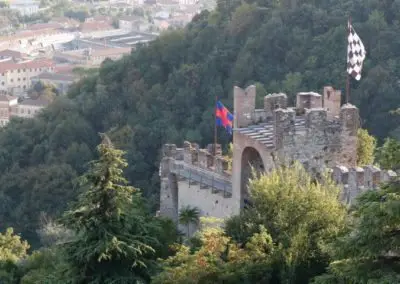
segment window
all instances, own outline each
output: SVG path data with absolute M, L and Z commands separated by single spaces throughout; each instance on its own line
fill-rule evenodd
M 17 71 L 19 74 L 21 70 L 19 69 Z
M 5 84 L 4 80 L 1 84 L 2 84 L 3 87 Z
M 24 77 L 23 80 L 24 82 L 26 79 L 26 77 Z
M 23 114 L 24 113 L 24 109 L 22 107 L 21 109 L 21 113 Z
M 15 80 L 11 79 L 10 81 L 13 82 Z
M 20 77 L 19 79 L 18 77 L 18 81 L 21 81 Z
M 24 85 L 23 87 L 24 91 L 26 89 L 26 85 Z
M 28 110 L 28 114 L 31 114 L 31 110 L 29 108 Z
M 24 67 L 23 72 L 26 72 L 26 69 Z

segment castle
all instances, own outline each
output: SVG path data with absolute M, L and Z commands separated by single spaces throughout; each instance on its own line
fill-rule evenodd
M 295 107 L 288 107 L 287 95 L 282 93 L 264 96 L 264 109 L 255 109 L 256 87 L 251 85 L 245 89 L 234 87 L 234 120 L 232 170 L 228 169 L 229 163 L 222 155 L 221 146 L 216 144 L 216 156 L 214 157 L 214 144 L 209 144 L 206 149 L 202 149 L 195 143 L 184 142 L 183 148 L 178 148 L 173 144 L 164 145 L 160 171 L 161 184 L 160 193 L 160 214 L 178 220 L 179 210 L 185 206 L 198 207 L 203 216 L 223 218 L 238 214 L 246 205 L 248 198 L 247 183 L 250 177 L 252 168 L 259 172 L 267 172 L 278 165 L 298 161 L 311 173 L 319 173 L 323 170 L 330 169 L 333 178 L 342 188 L 342 202 L 350 203 L 362 191 L 376 188 L 379 183 L 394 178 L 397 174 L 392 171 L 384 171 L 372 165 L 361 168 L 356 166 L 357 156 L 357 132 L 360 124 L 358 108 L 350 104 L 341 105 L 341 92 L 330 87 L 324 87 L 322 95 L 312 92 L 297 93 Z

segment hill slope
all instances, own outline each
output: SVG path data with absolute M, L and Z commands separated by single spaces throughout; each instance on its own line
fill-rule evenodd
M 32 242 L 43 215 L 56 216 L 65 209 L 66 202 L 71 200 L 78 194 L 73 189 L 74 177 L 82 173 L 86 162 L 92 159 L 94 146 L 99 142 L 98 132 L 108 132 L 114 143 L 128 152 L 127 158 L 130 164 L 127 174 L 135 186 L 143 189 L 147 197 L 157 202 L 159 150 L 164 142 L 179 143 L 186 139 L 204 144 L 213 140 L 213 107 L 215 95 L 220 97 L 228 107 L 232 107 L 232 88 L 235 84 L 243 87 L 251 83 L 257 84 L 260 103 L 266 92 L 286 91 L 292 99 L 297 91 L 311 90 L 320 91 L 325 84 L 345 89 L 346 29 L 347 14 L 351 13 L 354 26 L 366 45 L 368 54 L 361 81 L 352 83 L 352 102 L 360 107 L 364 126 L 380 139 L 390 135 L 400 136 L 399 119 L 390 115 L 389 111 L 399 106 L 400 42 L 400 1 L 324 0 L 313 4 L 309 1 L 289 0 L 282 1 L 264 0 L 255 1 L 219 0 L 217 11 L 203 13 L 195 17 L 186 29 L 165 34 L 147 47 L 143 47 L 117 62 L 105 61 L 98 75 L 86 78 L 72 88 L 68 98 L 59 98 L 52 106 L 36 119 L 27 121 L 15 120 L 0 133 L 0 222 L 4 226 L 13 226 Z M 227 142 L 228 137 L 221 133 L 220 141 Z

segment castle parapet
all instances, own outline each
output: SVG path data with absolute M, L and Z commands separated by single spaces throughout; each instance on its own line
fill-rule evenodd
M 196 144 L 191 144 L 190 142 L 186 141 L 185 140 L 183 150 L 184 148 L 184 162 L 188 164 L 197 165 L 198 159 L 198 148 Z
M 226 175 L 226 171 L 228 170 L 228 166 L 229 164 L 227 160 L 224 157 L 220 156 L 215 158 L 215 169 L 216 173 L 223 175 Z
M 325 109 L 321 108 L 315 108 L 311 109 L 307 109 L 305 119 L 306 117 L 306 127 L 312 130 L 318 129 L 322 129 L 323 130 L 326 124 L 327 118 L 327 112 Z
M 274 127 L 275 145 L 276 149 L 282 148 L 285 144 L 289 144 L 294 143 L 288 140 L 294 139 L 295 131 L 295 120 L 296 114 L 294 110 L 290 108 L 287 109 L 279 109 L 275 110 L 274 115 Z
M 343 198 L 342 198 L 345 202 L 350 203 L 362 192 L 369 190 L 374 190 L 378 189 L 380 184 L 391 181 L 397 177 L 397 175 L 394 171 L 390 170 L 382 170 L 376 166 L 370 165 L 362 167 L 356 167 L 348 168 L 344 166 L 336 166 L 332 168 L 332 178 L 336 183 L 342 187 L 343 193 Z
M 264 97 L 264 105 L 265 117 L 266 119 L 275 117 L 274 116 L 274 112 L 275 110 L 280 108 L 285 109 L 287 106 L 287 95 L 283 93 L 274 93 L 268 95 Z
M 328 110 L 328 118 L 329 120 L 337 118 L 339 118 L 340 113 L 341 101 L 341 91 L 339 90 L 335 90 L 333 87 L 329 86 L 325 86 L 323 90 L 323 94 L 322 107 Z
M 304 113 L 306 109 L 319 108 L 323 107 L 322 106 L 322 97 L 320 94 L 313 92 L 298 92 L 296 98 L 296 107 L 299 113 Z

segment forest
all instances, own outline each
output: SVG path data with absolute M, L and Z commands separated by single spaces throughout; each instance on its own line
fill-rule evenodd
M 325 281 L 323 283 L 366 283 L 364 277 L 372 277 L 369 283 L 398 283 L 398 256 L 380 255 L 379 248 L 398 247 L 398 217 L 395 199 L 400 184 L 394 183 L 385 186 L 381 192 L 367 193 L 351 214 L 331 200 L 313 209 L 321 224 L 310 224 L 307 215 L 304 224 L 271 224 L 267 219 L 257 220 L 249 230 L 247 225 L 266 208 L 261 198 L 259 208 L 229 221 L 226 231 L 204 230 L 192 246 L 169 247 L 183 239 L 167 220 L 153 219 L 154 211 L 158 208 L 159 191 L 158 165 L 160 160 L 160 150 L 164 143 L 181 144 L 185 139 L 203 145 L 213 141 L 213 121 L 214 100 L 217 95 L 225 105 L 232 110 L 232 87 L 257 84 L 257 102 L 261 104 L 264 94 L 285 91 L 292 101 L 297 91 L 321 91 L 324 85 L 331 85 L 344 93 L 346 77 L 346 27 L 350 14 L 354 27 L 364 42 L 367 52 L 361 81 L 351 81 L 351 102 L 360 108 L 362 127 L 378 139 L 377 160 L 386 165 L 385 168 L 399 169 L 400 99 L 397 89 L 400 81 L 400 0 L 323 0 L 323 1 L 282 0 L 217 0 L 217 10 L 205 11 L 195 17 L 185 29 L 167 32 L 147 46 L 140 47 L 119 61 L 105 60 L 98 72 L 84 75 L 82 80 L 72 86 L 67 97 L 56 97 L 51 106 L 33 120 L 13 119 L 8 126 L 0 130 L 0 261 L 4 261 L 8 272 L 0 277 L 8 277 L 9 281 L 39 283 L 38 277 L 67 277 L 75 274 L 74 283 L 147 283 L 152 279 L 157 283 L 305 283 L 308 281 Z M 80 217 L 70 212 L 77 212 L 84 199 L 97 197 L 84 194 L 89 191 L 81 185 L 81 177 L 96 173 L 92 161 L 101 161 L 103 150 L 98 133 L 107 133 L 116 149 L 123 150 L 126 163 L 120 161 L 122 154 L 116 150 L 118 162 L 110 166 L 123 168 L 121 173 L 133 187 L 121 192 L 121 200 L 110 206 L 112 212 L 123 205 L 126 218 L 134 218 L 139 223 L 134 229 L 113 221 L 95 218 L 81 222 L 101 222 L 107 229 L 102 232 L 88 230 L 89 224 L 78 222 Z M 135 263 L 135 269 L 121 267 L 121 275 L 128 278 L 114 279 L 112 270 L 118 261 Z M 387 207 L 380 208 L 382 215 L 376 215 L 367 202 L 377 202 L 386 194 Z M 71 235 L 76 237 L 70 246 L 54 249 L 55 239 L 66 238 Z M 209 273 L 196 280 L 189 277 L 190 273 L 203 273 L 202 260 L 210 265 Z M 384 224 L 379 223 L 386 214 L 392 216 L 387 220 L 388 236 L 378 235 Z M 371 269 L 379 262 L 388 263 L 388 272 Z M 223 132 L 218 138 L 226 149 L 231 138 Z M 85 245 L 82 240 L 93 241 L 88 247 L 94 250 L 84 257 Z M 331 207 L 339 217 L 333 220 L 324 209 Z M 367 239 L 352 240 L 351 231 L 357 232 Z M 140 196 L 127 198 L 127 193 L 140 189 Z M 382 245 L 369 243 L 369 238 L 382 238 Z M 110 231 L 121 237 L 107 238 L 103 234 Z M 255 278 L 236 280 L 239 275 L 254 275 Z M 1 243 L 13 244 L 18 248 L 1 248 Z M 278 232 L 283 228 L 292 228 L 286 236 Z M 255 181 L 254 187 L 262 191 L 267 190 Z M 66 283 L 47 278 L 47 283 Z M 304 196 L 305 204 L 314 196 Z M 94 236 L 106 238 L 96 243 Z M 47 272 L 54 267 L 57 276 Z M 292 214 L 279 221 L 287 222 Z M 185 268 L 188 263 L 193 272 Z M 310 234 L 317 235 L 309 241 Z M 303 186 L 314 189 L 312 184 Z M 94 238 L 84 239 L 85 234 Z M 366 263 L 357 260 L 366 258 Z M 21 260 L 27 265 L 18 265 Z

